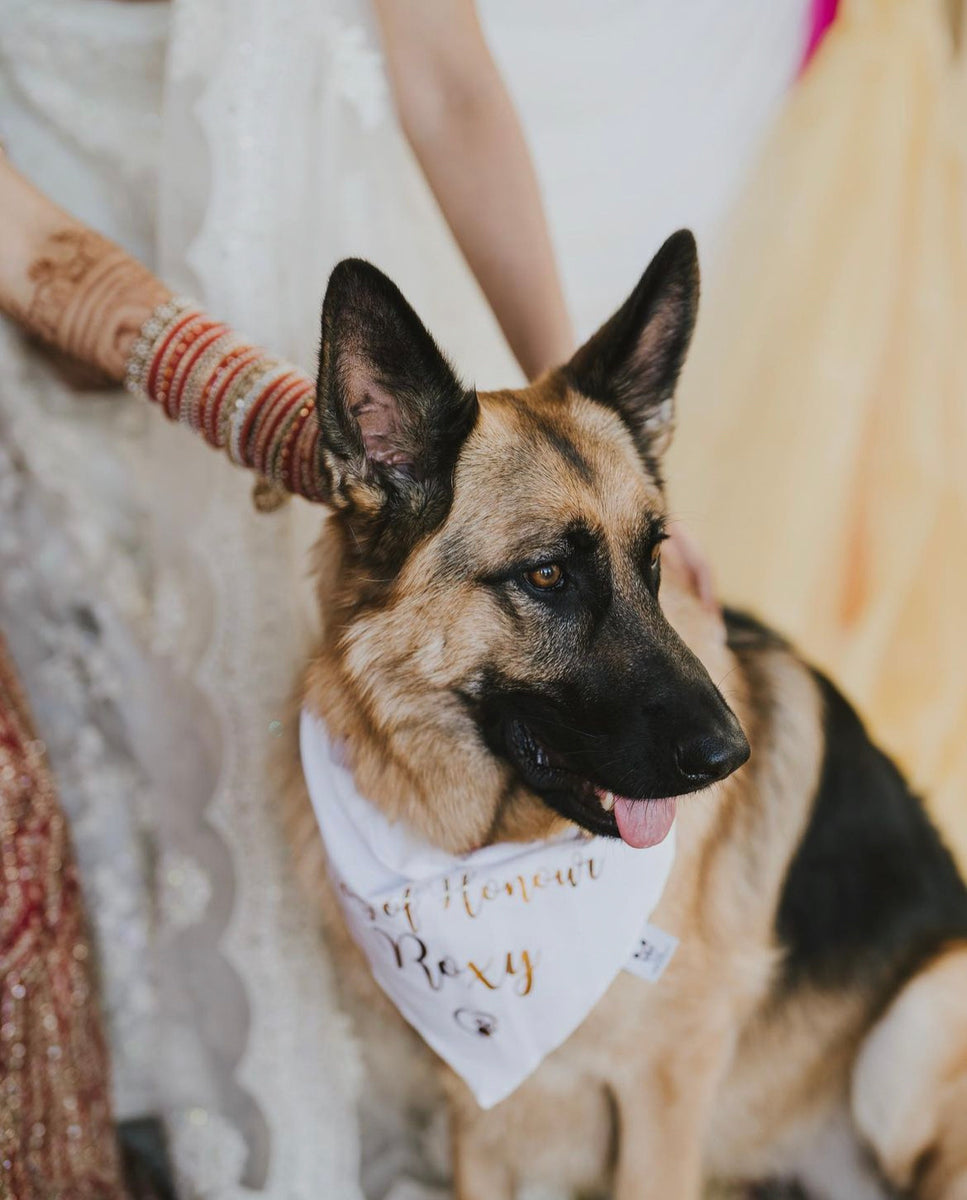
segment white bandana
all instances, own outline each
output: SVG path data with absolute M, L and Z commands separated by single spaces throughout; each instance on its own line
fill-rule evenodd
M 366 956 L 376 980 L 409 1023 L 466 1082 L 484 1109 L 512 1093 L 581 1023 L 624 967 L 655 979 L 674 949 L 674 939 L 645 925 L 665 886 L 674 859 L 674 828 L 659 845 L 635 850 L 621 841 L 575 833 L 549 841 L 498 844 L 458 857 L 433 846 L 399 823 L 390 823 L 373 804 L 360 796 L 320 720 L 303 709 L 300 725 L 301 758 L 309 794 L 327 848 L 330 870 L 352 935 Z

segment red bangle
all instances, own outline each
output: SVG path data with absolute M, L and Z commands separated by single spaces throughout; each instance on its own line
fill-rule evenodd
M 278 490 L 296 491 L 314 501 L 325 500 L 327 487 L 320 454 L 320 436 L 312 381 L 299 370 L 238 339 L 231 330 L 182 298 L 171 298 L 156 309 L 145 323 L 129 354 L 125 379 L 130 390 L 160 405 L 170 419 L 179 420 L 198 430 L 212 446 L 226 449 L 233 462 L 253 467 Z
M 194 319 L 194 314 L 190 312 L 183 316 L 166 332 L 153 355 L 145 386 L 145 390 L 149 399 L 156 400 L 155 390 L 157 383 L 158 373 L 163 359 L 172 340 L 180 331 L 186 325 Z
M 228 332 L 226 326 L 212 322 L 201 329 L 189 349 L 184 355 L 173 382 L 169 396 L 170 415 L 177 419 L 183 419 L 182 407 L 185 383 L 192 370 L 206 350 Z

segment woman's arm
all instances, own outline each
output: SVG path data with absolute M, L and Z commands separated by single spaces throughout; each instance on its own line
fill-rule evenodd
M 326 494 L 313 401 L 314 381 L 296 368 L 256 347 L 188 302 L 176 299 L 153 274 L 119 247 L 69 216 L 18 173 L 0 151 L 0 226 L 4 237 L 0 265 L 0 309 L 66 359 L 99 373 L 101 383 L 125 381 L 129 389 L 162 408 L 168 418 L 187 425 L 235 463 L 253 470 L 262 478 L 253 497 L 258 507 L 275 507 L 287 491 L 319 502 Z
M 381 26 L 388 69 L 401 124 L 433 192 L 520 365 L 530 379 L 569 357 L 573 350 L 573 333 L 558 277 L 536 177 L 515 110 L 483 38 L 472 0 L 373 0 Z
M 0 151 L 0 228 L 3 232 L 3 251 L 0 255 L 0 309 L 50 346 L 103 373 L 110 381 L 122 381 L 127 355 L 140 328 L 154 308 L 171 294 L 165 286 L 139 263 L 114 244 L 78 222 L 30 184 Z

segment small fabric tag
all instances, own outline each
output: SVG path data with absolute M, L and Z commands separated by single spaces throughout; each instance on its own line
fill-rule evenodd
M 651 982 L 655 982 L 661 977 L 679 945 L 679 939 L 651 924 L 646 924 L 630 961 L 623 968 L 629 972 Z

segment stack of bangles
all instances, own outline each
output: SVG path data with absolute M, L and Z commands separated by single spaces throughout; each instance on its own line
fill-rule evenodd
M 296 493 L 316 502 L 326 498 L 319 452 L 319 429 L 315 408 L 315 383 L 301 371 L 244 340 L 188 300 L 174 297 L 159 306 L 145 322 L 128 358 L 125 383 L 128 390 L 159 405 L 171 420 L 182 422 L 201 434 L 211 446 L 225 450 L 234 463 L 254 470 L 271 484 L 277 501 L 285 493 Z M 259 507 L 276 507 L 271 496 Z

